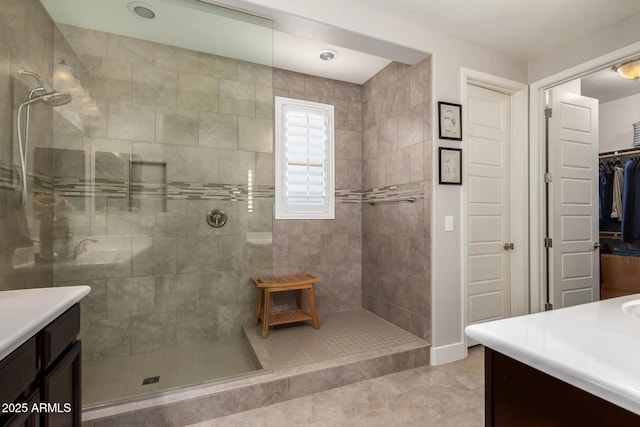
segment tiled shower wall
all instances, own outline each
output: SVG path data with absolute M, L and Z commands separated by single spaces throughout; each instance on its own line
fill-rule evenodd
M 374 205 L 363 203 L 363 307 L 426 340 L 430 340 L 430 228 L 431 148 L 430 103 L 431 62 L 429 57 L 412 67 L 392 62 L 363 86 L 363 151 L 364 173 L 363 181 L 364 201 L 376 201 Z M 417 199 L 412 203 L 404 200 L 410 197 Z
M 335 171 L 336 195 L 335 220 L 274 220 L 274 273 L 279 275 L 290 274 L 305 271 L 318 276 L 323 280 L 315 289 L 319 313 L 326 313 L 361 308 L 362 256 L 361 208 L 362 168 L 362 86 L 283 70 L 274 69 L 274 95 L 334 105 L 336 166 Z
M 29 77 L 20 77 L 20 68 L 35 72 L 48 81 L 52 81 L 52 66 L 54 35 L 54 24 L 38 0 L 2 0 L 0 10 L 0 290 L 51 286 L 53 278 L 52 264 L 47 262 L 35 264 L 33 254 L 39 250 L 37 241 L 51 242 L 52 233 L 50 228 L 40 228 L 40 219 L 52 217 L 52 211 L 42 204 L 34 210 L 34 195 L 42 202 L 50 198 L 52 191 L 49 178 L 44 175 L 51 159 L 45 159 L 36 167 L 34 160 L 34 152 L 43 147 L 49 147 L 52 143 L 52 125 L 53 110 L 40 101 L 31 108 L 28 174 L 28 195 L 26 207 L 21 204 L 20 190 L 22 186 L 20 175 L 20 165 L 15 118 L 19 104 L 26 100 L 30 90 L 39 86 L 36 80 Z
M 73 206 L 73 233 L 75 241 L 89 237 L 98 242 L 87 241 L 87 252 L 78 256 L 78 260 L 87 259 L 91 266 L 56 264 L 55 285 L 89 282 L 93 292 L 84 300 L 82 333 L 87 360 L 144 353 L 191 343 L 216 340 L 220 336 L 239 333 L 241 324 L 251 319 L 255 302 L 255 288 L 249 278 L 256 274 L 271 275 L 272 251 L 269 238 L 272 230 L 273 190 L 273 101 L 272 68 L 117 35 L 62 25 L 58 26 L 66 41 L 60 40 L 59 59 L 72 67 L 74 76 L 89 88 L 100 113 L 93 117 L 84 116 L 80 126 L 72 126 L 64 114 L 55 116 L 55 146 L 60 160 L 54 164 L 56 193 Z M 224 210 L 229 220 L 223 228 L 213 229 L 205 221 L 206 212 L 215 208 Z M 97 264 L 92 256 L 109 261 Z

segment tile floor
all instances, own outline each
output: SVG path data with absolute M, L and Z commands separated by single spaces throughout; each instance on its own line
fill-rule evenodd
M 440 366 L 426 366 L 396 373 L 252 410 L 191 425 L 190 427 L 242 426 L 247 427 L 276 426 L 280 427 L 295 426 L 385 426 L 440 426 L 447 427 L 482 426 L 484 422 L 484 387 L 483 383 L 484 349 L 478 346 L 471 349 L 468 359 Z

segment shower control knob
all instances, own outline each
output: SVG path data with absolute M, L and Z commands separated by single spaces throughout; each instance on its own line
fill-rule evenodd
M 218 209 L 214 209 L 209 211 L 206 218 L 209 225 L 214 228 L 219 228 L 225 225 L 227 221 L 227 216 L 225 212 Z

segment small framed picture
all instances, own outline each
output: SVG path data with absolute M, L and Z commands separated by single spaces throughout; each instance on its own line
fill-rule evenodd
M 456 104 L 444 102 L 438 102 L 439 132 L 439 138 L 442 139 L 462 141 L 462 108 L 460 104 Z
M 462 185 L 462 150 L 455 148 L 449 148 L 439 147 L 439 184 Z

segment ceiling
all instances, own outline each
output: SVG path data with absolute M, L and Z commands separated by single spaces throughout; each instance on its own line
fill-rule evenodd
M 347 0 L 370 10 L 395 17 L 414 24 L 427 27 L 455 38 L 467 41 L 524 61 L 529 61 L 559 46 L 578 39 L 640 12 L 640 1 L 636 0 L 484 0 L 480 1 L 460 0 Z
M 389 63 L 388 59 L 273 30 L 273 21 L 241 13 L 195 0 L 142 0 L 134 3 L 144 3 L 157 14 L 155 20 L 145 20 L 135 15 L 127 8 L 131 0 L 40 0 L 55 22 L 153 41 L 189 49 L 324 77 L 360 84 L 365 82 Z M 330 62 L 320 60 L 318 54 L 320 49 L 332 49 L 338 52 L 338 57 Z
M 357 45 L 359 49 L 378 53 L 373 55 L 337 46 L 328 34 L 339 30 L 324 27 L 315 32 L 333 44 L 312 40 L 304 30 L 322 24 L 307 20 L 295 32 L 306 37 L 273 30 L 273 22 L 209 4 L 212 0 L 141 0 L 157 12 L 157 20 L 146 21 L 129 12 L 127 5 L 132 0 L 40 0 L 56 22 L 64 23 L 158 42 L 339 80 L 362 84 L 390 62 L 389 58 L 413 64 L 427 54 L 396 46 L 382 46 L 385 42 L 361 37 Z M 486 0 L 480 1 L 458 0 L 323 0 L 338 6 L 343 2 L 429 28 L 527 62 L 558 46 L 572 41 L 640 12 L 640 0 Z M 639 85 L 619 79 L 608 69 L 583 79 L 583 88 L 601 101 L 619 98 L 623 94 L 637 93 Z M 318 50 L 327 48 L 339 51 L 338 59 L 330 62 L 319 61 Z
M 633 95 L 640 94 L 640 80 L 630 80 L 623 78 L 611 68 L 607 68 L 586 76 L 581 79 L 581 94 L 585 96 L 597 99 L 602 103 L 608 102 Z

